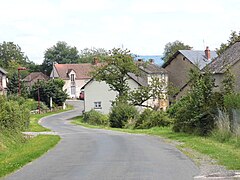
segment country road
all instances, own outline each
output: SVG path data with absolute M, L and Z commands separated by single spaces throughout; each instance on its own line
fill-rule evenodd
M 199 173 L 198 169 L 191 160 L 173 146 L 156 137 L 144 135 L 137 135 L 98 129 L 90 129 L 71 124 L 69 119 L 81 114 L 82 106 L 79 101 L 70 101 L 76 108 L 71 111 L 62 113 L 45 118 L 41 122 L 42 125 L 56 131 L 62 138 L 59 144 L 48 152 L 38 159 L 27 165 L 18 171 L 6 177 L 5 180 L 129 180 L 189 180 Z

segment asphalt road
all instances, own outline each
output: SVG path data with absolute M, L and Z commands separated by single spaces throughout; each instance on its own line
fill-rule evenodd
M 75 110 L 48 117 L 42 120 L 41 124 L 59 133 L 62 139 L 57 146 L 38 159 L 27 165 L 18 171 L 6 177 L 5 180 L 129 180 L 177 180 L 186 180 L 191 179 L 200 172 L 192 161 L 173 146 L 164 142 L 160 138 L 151 136 L 130 134 L 97 129 L 90 129 L 74 125 L 70 123 L 69 119 L 80 114 L 82 105 L 75 101 L 71 102 L 77 107 Z

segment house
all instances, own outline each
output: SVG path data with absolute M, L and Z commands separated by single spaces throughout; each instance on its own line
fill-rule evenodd
M 168 73 L 169 80 L 169 84 L 176 88 L 177 89 L 177 93 L 172 97 L 170 101 L 173 101 L 180 98 L 181 97 L 186 93 L 188 88 L 187 84 L 189 80 L 189 75 L 190 69 L 199 68 L 197 69 L 201 70 L 215 58 L 217 57 L 217 55 L 215 51 L 210 51 L 208 47 L 207 46 L 205 51 L 193 50 L 180 50 L 175 53 L 169 60 L 162 65 L 162 66 Z
M 7 77 L 6 76 L 7 72 L 3 69 L 0 67 L 0 95 L 5 95 L 7 92 Z
M 26 86 L 31 87 L 32 87 L 32 85 L 39 80 L 43 80 L 47 81 L 49 78 L 49 77 L 41 72 L 33 72 L 31 73 L 24 78 L 23 81 L 25 82 Z
M 227 49 L 218 57 L 211 62 L 206 68 L 210 68 L 209 69 L 213 74 L 215 80 L 215 84 L 217 87 L 216 91 L 217 90 L 220 90 L 222 86 L 221 82 L 223 81 L 225 72 L 229 69 L 231 73 L 235 76 L 235 91 L 240 92 L 240 41 L 237 41 Z
M 96 61 L 94 61 L 94 63 L 70 64 L 55 64 L 53 65 L 53 69 L 50 75 L 50 78 L 60 78 L 65 81 L 65 83 L 63 87 L 63 90 L 66 90 L 66 92 L 70 98 L 78 98 L 81 91 L 81 89 L 92 77 L 91 78 L 91 73 L 94 69 L 95 65 L 96 66 L 102 65 Z
M 116 91 L 110 90 L 110 88 L 108 84 L 104 81 L 97 81 L 93 78 L 81 88 L 84 90 L 84 111 L 87 112 L 91 110 L 92 109 L 99 111 L 105 114 L 109 113 L 112 106 L 112 103 L 116 98 L 118 94 Z M 145 66 L 139 66 L 139 67 L 141 71 L 141 76 L 136 76 L 136 75 L 132 73 L 128 73 L 128 84 L 131 90 L 137 89 L 141 86 L 146 86 L 151 83 L 151 78 L 155 76 L 157 76 L 164 80 L 166 83 L 167 81 L 167 74 L 165 70 L 157 65 L 153 64 L 148 64 Z M 148 105 L 153 106 L 157 104 L 155 103 L 160 103 L 160 108 L 165 109 L 166 109 L 168 105 L 168 100 L 166 95 L 165 99 L 162 99 L 161 102 L 157 102 L 157 101 L 152 99 L 145 102 Z M 165 91 L 162 93 L 166 93 Z

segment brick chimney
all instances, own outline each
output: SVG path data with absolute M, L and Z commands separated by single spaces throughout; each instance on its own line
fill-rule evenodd
M 208 46 L 207 46 L 205 51 L 205 55 L 208 61 L 209 60 L 211 59 L 210 50 Z
M 95 65 L 99 63 L 99 59 L 96 57 L 94 57 L 93 62 L 92 64 Z
M 154 64 L 154 59 L 149 59 L 149 62 L 152 64 Z

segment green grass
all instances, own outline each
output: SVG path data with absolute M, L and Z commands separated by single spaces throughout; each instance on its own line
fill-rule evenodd
M 125 129 L 113 128 L 97 126 L 90 125 L 82 122 L 82 117 L 80 116 L 75 118 L 71 121 L 75 124 L 76 124 L 91 128 L 102 128 L 117 131 L 125 132 L 129 133 L 144 134 L 160 136 L 168 139 L 180 142 L 182 142 L 181 144 L 177 146 L 180 150 L 183 150 L 187 148 L 193 149 L 200 153 L 205 154 L 216 160 L 217 160 L 218 164 L 224 165 L 227 168 L 233 170 L 240 170 L 240 142 L 235 141 L 237 140 L 232 139 L 228 142 L 222 143 L 211 137 L 201 137 L 199 136 L 182 133 L 176 133 L 171 130 L 171 128 L 167 127 L 157 127 L 149 129 Z
M 42 118 L 46 116 L 52 115 L 58 113 L 67 111 L 73 109 L 73 107 L 72 106 L 68 106 L 65 110 L 59 110 L 55 111 L 42 114 L 32 114 L 30 117 L 30 122 L 29 127 L 26 131 L 34 132 L 38 132 L 51 131 L 51 130 L 42 126 L 38 124 L 38 121 Z
M 38 135 L 38 136 L 25 141 L 26 142 L 19 142 L 11 143 L 8 147 L 4 147 L 0 152 L 0 177 L 4 176 L 20 168 L 26 164 L 39 157 L 53 147 L 59 142 L 60 138 L 59 136 L 49 135 Z M 5 135 L 5 140 L 7 140 L 12 141 L 11 137 L 6 137 Z M 24 141 L 25 140 L 23 138 L 22 141 Z

